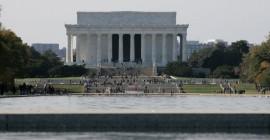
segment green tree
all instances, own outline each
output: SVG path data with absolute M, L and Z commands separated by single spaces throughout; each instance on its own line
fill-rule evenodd
M 233 42 L 229 48 L 228 47 L 229 52 L 227 56 L 228 56 L 226 60 L 228 61 L 226 62 L 224 62 L 228 65 L 239 66 L 240 63 L 241 65 L 243 58 L 243 56 L 249 52 L 249 44 L 248 42 L 244 40 L 240 40 L 240 41 Z
M 223 65 L 218 67 L 214 70 L 213 75 L 213 77 L 216 78 L 235 78 L 235 76 L 234 71 L 232 66 L 227 65 Z
M 258 45 L 252 48 L 248 54 L 246 54 L 241 65 L 241 76 L 242 80 L 253 82 L 255 82 L 258 84 L 262 84 L 270 86 L 270 83 L 268 79 L 270 78 L 269 70 L 270 68 L 270 34 L 265 42 L 264 42 L 260 45 Z
M 59 58 L 58 58 L 56 54 L 49 50 L 50 51 L 47 51 L 43 54 L 42 55 L 37 52 L 33 49 L 31 49 L 30 63 L 26 67 L 26 71 L 27 69 L 28 73 L 25 73 L 24 77 L 48 77 L 50 76 L 49 71 L 55 67 L 63 66 L 63 64 Z
M 165 72 L 167 75 L 180 76 L 184 77 L 188 77 L 192 75 L 192 71 L 191 67 L 189 67 L 186 63 L 172 62 L 167 64 Z
M 265 70 L 261 73 L 261 74 L 260 84 L 263 86 L 268 86 L 269 88 L 270 84 L 270 68 L 269 68 Z
M 17 37 L 15 33 L 10 30 L 0 29 L 0 83 L 10 84 L 10 85 L 14 83 L 14 78 L 37 77 L 52 77 L 75 76 L 80 76 L 88 71 L 82 66 L 64 66 L 63 62 L 51 51 L 48 51 L 43 54 L 41 54 L 36 51 L 23 42 L 19 37 Z
M 210 69 L 212 73 L 219 67 L 218 71 L 220 71 L 220 68 L 227 68 L 225 67 L 220 67 L 225 65 L 233 67 L 238 67 L 242 63 L 242 59 L 245 54 L 249 51 L 249 46 L 247 41 L 241 40 L 239 41 L 233 42 L 230 46 L 226 47 L 225 48 L 225 44 L 221 43 L 216 44 L 214 47 L 205 48 L 195 53 L 193 53 L 188 62 L 192 67 L 201 68 L 208 68 Z M 227 76 L 229 75 L 225 75 L 223 76 Z
M 49 70 L 49 73 L 50 77 L 65 77 L 72 76 L 77 77 L 75 76 L 80 76 L 88 74 L 88 70 L 84 67 L 85 66 L 79 65 L 65 66 L 67 65 L 63 66 L 61 66 L 53 67 L 53 68 Z
M 233 42 L 230 47 L 233 47 L 231 48 L 238 50 L 236 51 L 240 52 L 240 54 L 245 54 L 249 52 L 249 45 L 248 41 L 244 40 L 238 40 L 240 41 Z
M 210 47 L 209 48 L 205 48 L 200 50 L 201 51 L 195 52 L 193 53 L 188 61 L 188 64 L 192 66 L 193 67 L 200 68 L 198 67 L 203 67 L 205 59 L 208 59 L 206 58 L 210 57 L 214 50 L 214 48 Z
M 206 68 L 210 68 L 212 72 L 214 70 L 219 66 L 224 64 L 225 55 L 224 54 L 224 48 L 218 47 L 214 47 L 216 48 L 213 48 L 210 54 L 210 56 L 205 59 L 204 59 L 202 67 Z
M 22 76 L 25 67 L 29 62 L 30 50 L 26 43 L 25 45 L 20 38 L 16 36 L 16 34 L 12 31 L 1 28 L 0 31 L 0 80 L 1 82 L 9 84 L 13 84 L 14 80 L 15 77 Z

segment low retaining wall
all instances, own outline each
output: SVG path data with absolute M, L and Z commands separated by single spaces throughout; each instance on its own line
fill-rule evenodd
M 224 132 L 263 133 L 270 133 L 270 114 L 0 114 L 0 131 L 31 131 L 54 132 L 86 131 L 113 131 L 136 132 L 210 132 Z

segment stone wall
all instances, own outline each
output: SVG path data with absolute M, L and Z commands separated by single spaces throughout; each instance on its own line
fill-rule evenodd
M 67 131 L 101 131 L 144 132 L 154 131 L 163 132 L 217 132 L 250 133 L 270 133 L 270 114 L 16 114 L 0 114 L 0 131 L 43 131 L 48 132 Z

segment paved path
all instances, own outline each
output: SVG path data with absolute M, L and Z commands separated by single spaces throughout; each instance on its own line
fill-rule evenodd
M 58 95 L 44 94 L 26 95 L 0 95 L 0 98 L 11 98 L 28 97 L 46 96 L 66 96 L 71 95 L 93 96 L 230 96 L 241 97 L 245 96 L 252 97 L 269 97 L 270 99 L 270 94 L 234 94 L 229 94 L 211 93 L 171 93 L 173 94 L 169 93 L 72 93 L 70 94 Z

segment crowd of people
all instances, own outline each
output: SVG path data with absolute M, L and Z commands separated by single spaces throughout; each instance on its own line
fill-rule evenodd
M 11 87 L 1 83 L 0 86 L 0 95 L 6 95 L 4 94 L 13 95 L 26 95 L 43 94 L 66 94 L 67 92 L 67 90 L 65 89 L 55 89 L 52 85 L 44 84 L 44 87 L 39 87 L 36 85 L 34 86 L 30 84 L 28 85 L 25 83 L 22 84 L 17 86 L 18 87 L 12 86 Z
M 19 91 L 20 95 L 30 95 L 34 93 L 33 90 L 34 87 L 31 85 L 27 85 L 24 83 L 21 85 L 19 85 Z
M 256 88 L 256 90 L 262 94 L 270 93 L 270 87 L 259 85 L 261 84 L 255 84 Z
M 33 92 L 33 86 L 31 85 L 26 85 L 24 82 L 23 84 L 18 86 L 18 88 L 17 88 L 14 86 L 9 86 L 5 84 L 0 84 L 0 95 L 4 95 L 6 93 L 10 93 L 14 95 L 16 95 L 19 89 L 19 94 L 22 95 L 32 94 Z
M 105 93 L 107 89 L 111 93 L 124 93 L 125 91 L 125 87 L 128 85 L 134 84 L 136 81 L 137 77 L 135 76 L 122 76 L 119 78 L 115 78 L 112 76 L 98 76 L 98 77 L 93 79 L 87 80 L 85 82 L 85 86 L 84 84 L 85 90 L 86 92 L 90 92 L 101 93 L 101 92 Z M 110 87 L 109 89 L 106 87 Z
M 8 92 L 8 86 L 6 84 L 0 83 L 0 95 L 4 95 L 5 92 Z
M 90 79 L 86 80 L 84 85 L 85 89 L 85 92 L 90 93 L 105 93 L 108 91 L 111 93 L 124 93 L 127 91 L 134 91 L 148 93 L 153 93 L 157 92 L 159 93 L 163 91 L 167 93 L 169 92 L 174 93 L 176 92 L 176 86 L 173 86 L 171 82 L 166 81 L 166 78 L 158 77 L 141 77 L 137 75 L 129 75 L 125 74 L 127 75 L 117 76 L 98 76 L 95 78 Z M 172 86 L 166 87 L 166 85 L 170 85 Z M 159 85 L 160 86 L 155 86 L 155 85 Z

